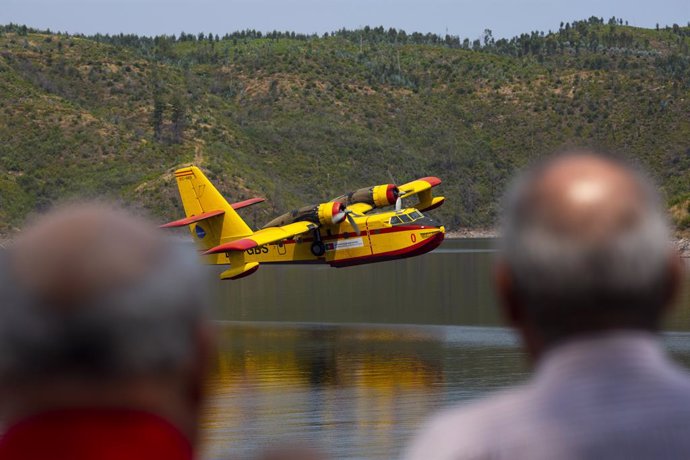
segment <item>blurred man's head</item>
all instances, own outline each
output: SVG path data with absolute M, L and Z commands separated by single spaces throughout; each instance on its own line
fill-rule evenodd
M 677 283 L 679 264 L 670 244 L 670 234 L 660 198 L 653 185 L 641 174 L 623 162 L 590 152 L 574 152 L 554 157 L 537 165 L 519 177 L 506 198 L 502 251 L 497 271 L 497 284 L 509 317 L 522 334 L 529 351 L 538 356 L 546 347 L 575 336 L 614 329 L 639 329 L 653 331 L 657 329 L 664 309 L 670 302 Z
M 0 384 L 3 418 L 11 420 L 46 410 L 76 407 L 117 407 L 148 410 L 167 418 L 193 438 L 198 413 L 207 347 L 207 324 L 205 319 L 199 274 L 193 254 L 164 240 L 153 226 L 122 211 L 95 203 L 59 209 L 42 218 L 20 236 L 0 258 Z

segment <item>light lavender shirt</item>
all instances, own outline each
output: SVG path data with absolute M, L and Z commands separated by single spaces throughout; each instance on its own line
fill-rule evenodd
M 668 358 L 655 335 L 638 332 L 617 332 L 602 336 L 574 341 L 555 348 L 542 359 L 530 383 L 478 402 L 441 413 L 425 426 L 407 451 L 406 460 L 511 459 L 690 459 L 690 376 Z

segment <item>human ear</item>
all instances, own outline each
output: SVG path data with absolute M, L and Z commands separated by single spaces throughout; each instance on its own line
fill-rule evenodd
M 531 362 L 536 362 L 542 354 L 545 347 L 545 342 L 542 335 L 531 320 L 527 314 L 526 307 L 518 295 L 515 285 L 515 279 L 512 271 L 510 267 L 506 262 L 501 260 L 496 263 L 494 270 L 494 279 L 495 289 L 499 302 L 499 306 L 506 322 L 518 333 L 522 340 L 524 348 Z
M 669 258 L 667 265 L 667 284 L 664 295 L 665 295 L 664 302 L 664 312 L 667 313 L 673 308 L 680 292 L 681 282 L 685 271 L 683 262 L 679 254 L 675 250 Z
M 519 326 L 524 319 L 524 315 L 520 306 L 514 287 L 514 279 L 510 266 L 503 260 L 499 260 L 495 265 L 493 274 L 495 289 L 499 302 L 499 307 L 503 316 L 508 323 L 513 326 Z

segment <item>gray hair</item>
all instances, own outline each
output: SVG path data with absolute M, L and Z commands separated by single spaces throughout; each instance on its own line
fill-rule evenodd
M 18 282 L 11 269 L 7 252 L 0 253 L 0 376 L 1 381 L 20 383 L 24 381 L 64 375 L 99 379 L 170 372 L 178 370 L 192 360 L 196 343 L 195 333 L 205 314 L 202 282 L 194 251 L 166 241 L 162 246 L 165 250 L 160 259 L 141 277 L 125 285 L 86 299 L 79 308 L 57 309 L 37 293 Z
M 585 330 L 618 327 L 638 327 L 653 329 L 657 327 L 663 304 L 666 300 L 665 291 L 668 287 L 669 259 L 671 255 L 670 230 L 660 196 L 655 187 L 645 175 L 621 160 L 592 154 L 620 168 L 630 175 L 642 198 L 640 205 L 641 217 L 618 231 L 610 232 L 605 239 L 593 240 L 556 232 L 546 224 L 531 200 L 532 185 L 558 160 L 576 154 L 563 154 L 535 165 L 517 178 L 505 196 L 501 251 L 502 257 L 511 270 L 515 291 L 529 314 L 543 332 L 556 338 Z

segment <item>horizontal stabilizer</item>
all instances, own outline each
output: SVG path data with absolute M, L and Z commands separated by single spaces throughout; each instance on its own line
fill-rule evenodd
M 232 242 L 223 244 L 212 248 L 205 252 L 204 255 L 207 255 L 225 252 L 236 251 L 243 251 L 257 246 L 258 244 L 253 240 L 248 238 L 244 238 Z
M 170 228 L 187 226 L 187 225 L 207 219 L 218 216 L 222 215 L 226 212 L 223 210 L 216 210 L 214 211 L 207 212 L 181 219 L 161 225 L 160 228 Z
M 252 198 L 247 200 L 231 204 L 231 207 L 236 210 L 241 209 L 245 207 L 247 207 L 257 203 L 264 202 L 266 198 Z

